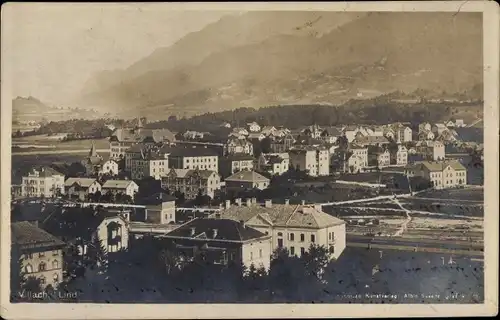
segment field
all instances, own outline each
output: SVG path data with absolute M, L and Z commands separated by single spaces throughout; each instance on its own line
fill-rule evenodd
M 90 150 L 93 141 L 94 142 L 97 150 L 109 149 L 109 143 L 107 139 L 84 140 L 62 141 L 59 140 L 63 137 L 60 135 L 49 136 L 45 135 L 39 135 L 35 136 L 31 136 L 19 138 L 12 138 L 12 153 L 36 151 L 47 151 L 70 150 Z

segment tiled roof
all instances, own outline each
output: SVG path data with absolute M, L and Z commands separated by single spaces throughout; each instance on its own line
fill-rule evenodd
M 13 243 L 23 246 L 29 245 L 52 246 L 57 245 L 63 246 L 65 242 L 63 242 L 44 230 L 27 221 L 23 221 L 21 222 L 15 222 L 11 224 L 11 228 L 12 242 Z
M 345 222 L 326 213 L 318 210 L 312 206 L 277 204 L 272 204 L 271 207 L 267 207 L 259 205 L 243 206 L 233 205 L 229 208 L 221 211 L 221 217 L 238 221 L 242 220 L 251 223 L 249 221 L 258 216 L 270 222 L 275 226 L 290 227 L 303 227 L 320 229 L 331 226 L 344 224 Z
M 450 160 L 452 161 L 439 161 L 441 162 L 435 161 L 424 161 L 417 163 L 419 164 L 426 167 L 429 171 L 443 171 L 446 167 L 450 166 L 455 170 L 466 170 L 466 168 L 459 162 L 455 160 Z
M 228 181 L 235 181 L 256 182 L 269 182 L 269 179 L 253 171 L 249 171 L 246 170 L 237 172 L 224 180 Z
M 195 219 L 179 227 L 168 233 L 165 237 L 183 237 L 205 239 L 213 239 L 214 241 L 221 240 L 241 242 L 254 239 L 258 239 L 266 236 L 265 234 L 249 226 L 245 226 L 238 221 L 230 219 L 205 219 Z M 194 235 L 192 235 L 192 228 L 194 228 Z M 217 231 L 214 238 L 214 230 L 218 230 Z
M 218 174 L 214 171 L 210 170 L 206 170 L 186 169 L 180 169 L 172 168 L 169 173 L 170 174 L 174 174 L 179 178 L 184 178 L 197 174 L 199 174 L 200 178 L 207 179 L 213 175 L 214 174 Z
M 102 187 L 103 189 L 107 188 L 114 189 L 124 189 L 128 187 L 130 183 L 134 183 L 133 182 L 132 180 L 107 180 Z
M 96 180 L 97 179 L 85 178 L 68 178 L 65 182 L 65 187 L 69 187 L 76 183 L 80 186 L 86 188 L 90 187 Z
M 50 167 L 46 166 L 41 166 L 43 167 L 35 168 L 33 169 L 37 171 L 38 171 L 40 177 L 51 177 L 55 175 L 59 175 L 63 176 L 63 174 L 57 171 Z

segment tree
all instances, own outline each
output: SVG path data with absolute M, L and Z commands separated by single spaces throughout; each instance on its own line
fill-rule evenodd
M 102 241 L 96 234 L 92 239 L 88 246 L 87 255 L 85 260 L 86 266 L 92 269 L 96 268 L 99 274 L 106 274 L 108 267 L 108 253 L 105 246 Z
M 323 276 L 326 268 L 327 268 L 329 261 L 329 255 L 328 251 L 326 247 L 322 246 L 312 243 L 309 248 L 308 251 L 303 254 L 301 258 L 303 260 L 307 274 L 312 276 L 316 278 L 321 281 L 323 280 Z

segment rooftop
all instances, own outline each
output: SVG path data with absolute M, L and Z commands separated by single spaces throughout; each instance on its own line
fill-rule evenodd
M 76 183 L 78 185 L 81 187 L 87 188 L 91 186 L 95 181 L 96 183 L 96 179 L 88 178 L 68 178 L 65 182 L 65 187 L 69 187 Z
M 448 167 L 449 166 L 455 170 L 466 170 L 466 169 L 459 161 L 453 160 L 449 160 L 451 161 L 424 161 L 415 163 L 416 166 L 421 165 L 428 169 L 426 170 L 433 171 L 442 171 Z
M 218 174 L 214 171 L 210 170 L 189 169 L 180 169 L 172 168 L 169 173 L 168 175 L 170 176 L 174 176 L 178 178 L 186 178 L 191 176 L 198 175 L 202 178 L 207 179 L 213 175 L 214 174 Z
M 221 217 L 238 221 L 243 220 L 251 225 L 252 221 L 256 222 L 260 220 L 264 220 L 269 224 L 276 226 L 289 227 L 300 227 L 320 229 L 331 226 L 340 225 L 346 223 L 342 220 L 334 217 L 310 205 L 272 204 L 268 207 L 256 204 L 248 206 L 242 205 L 233 205 L 221 211 Z
M 202 218 L 192 220 L 168 233 L 165 237 L 182 237 L 204 239 L 212 239 L 215 241 L 219 240 L 243 242 L 254 239 L 258 239 L 267 235 L 253 228 L 231 219 L 212 219 Z
M 102 188 L 120 189 L 124 189 L 128 187 L 130 183 L 134 183 L 133 182 L 132 180 L 108 180 L 103 184 Z
M 246 170 L 237 172 L 224 180 L 228 181 L 234 181 L 255 182 L 269 182 L 269 179 L 253 171 L 249 171 Z
M 11 224 L 11 228 L 12 242 L 21 246 L 33 245 L 46 246 L 63 246 L 64 242 L 42 229 L 27 221 L 20 222 L 15 222 Z

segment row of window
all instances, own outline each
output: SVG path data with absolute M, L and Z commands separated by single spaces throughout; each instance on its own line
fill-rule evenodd
M 263 257 L 263 253 L 262 249 L 259 249 L 259 258 L 262 258 Z M 250 260 L 253 260 L 253 253 L 251 250 L 250 255 Z
M 295 241 L 295 234 L 293 233 L 289 233 L 288 236 L 288 240 L 291 241 Z M 300 242 L 304 242 L 305 240 L 305 234 L 301 233 L 300 236 Z M 310 236 L 310 241 L 314 243 L 315 241 L 315 236 L 316 235 L 312 234 Z M 278 237 L 282 236 L 282 233 L 278 233 Z
M 201 158 L 203 159 L 198 158 L 194 158 L 192 162 L 192 163 L 207 162 L 216 162 L 217 160 L 217 158 L 215 157 L 211 157 L 207 158 Z M 190 162 L 190 158 L 186 158 L 186 163 L 188 163 Z
M 40 272 L 45 271 L 47 270 L 45 262 L 40 262 L 38 266 L 38 271 L 36 271 L 34 270 L 32 265 L 28 263 L 25 267 L 26 274 L 27 273 Z M 58 269 L 59 267 L 59 263 L 57 260 L 53 260 L 52 263 L 52 269 Z
M 33 257 L 33 253 L 26 253 L 23 258 L 26 259 L 32 259 Z M 59 251 L 57 250 L 53 250 L 52 252 L 52 256 L 57 256 L 59 255 Z M 38 257 L 44 257 L 46 256 L 46 252 L 39 252 L 38 255 Z

